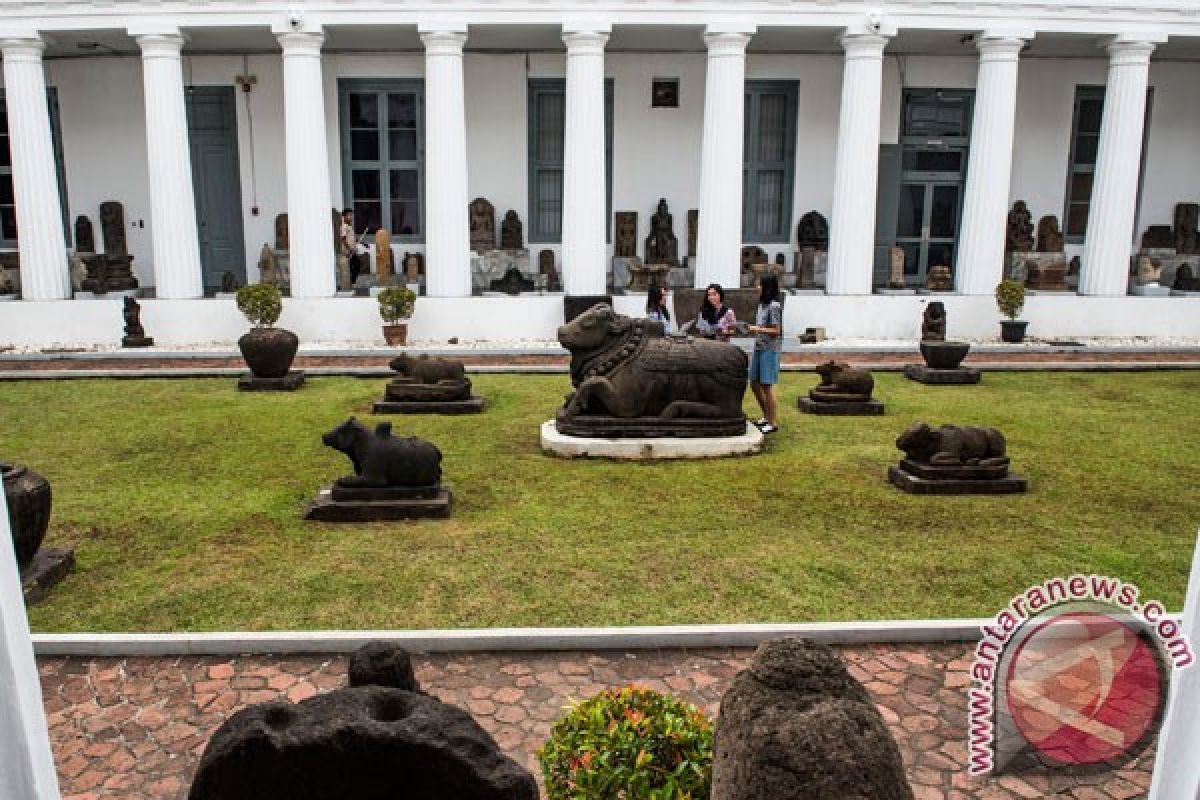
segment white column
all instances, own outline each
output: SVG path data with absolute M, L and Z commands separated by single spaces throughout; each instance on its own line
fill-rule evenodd
M 734 288 L 740 287 L 740 256 L 742 244 L 744 103 L 746 48 L 754 30 L 721 31 L 710 28 L 705 35 L 707 58 L 698 213 L 697 248 L 694 286 L 702 288 L 712 283 Z
M 198 236 L 181 60 L 181 50 L 185 39 L 177 32 L 135 35 L 142 52 L 151 217 L 151 231 L 156 298 L 182 299 L 203 297 L 204 291 Z
M 336 293 L 336 266 L 331 211 L 331 200 L 321 62 L 321 48 L 325 34 L 318 30 L 276 33 L 283 51 L 286 162 L 288 207 L 290 284 L 292 297 L 330 297 Z
M 425 223 L 426 291 L 429 296 L 452 297 L 471 296 L 471 281 L 468 212 L 468 181 L 463 64 L 463 46 L 467 36 L 465 30 L 443 30 L 420 30 L 421 38 L 425 45 L 425 80 L 426 130 L 431 133 L 426 138 L 426 204 Z
M 32 800 L 57 800 L 60 795 L 48 737 L 42 697 L 12 540 L 7 505 L 4 495 L 0 491 L 0 798 L 28 798 Z
M 882 55 L 889 38 L 875 33 L 848 33 L 840 37 L 845 54 L 831 219 L 826 288 L 828 294 L 871 294 L 872 288 L 882 81 Z
M 1149 800 L 1195 800 L 1200 794 L 1200 760 L 1195 757 L 1200 751 L 1200 715 L 1195 712 L 1200 705 L 1200 665 L 1195 664 L 1173 671 L 1170 682 L 1169 702 L 1159 735 Z M 1190 577 L 1181 620 L 1183 634 L 1191 645 L 1194 657 L 1200 657 L 1200 540 L 1193 555 Z
M 1081 271 L 1079 290 L 1082 295 L 1123 296 L 1127 293 L 1130 258 L 1137 199 L 1150 56 L 1156 46 L 1151 42 L 1116 39 L 1106 44 L 1110 57 L 1101 129 Z
M 29 300 L 54 300 L 72 297 L 63 225 L 62 209 L 56 170 L 42 57 L 45 45 L 35 34 L 28 37 L 0 39 L 7 111 L 17 225 L 22 298 Z
M 976 43 L 980 54 L 966 183 L 956 267 L 956 285 L 960 294 L 991 295 L 1002 278 L 1008 200 L 1010 187 L 1018 77 L 1018 57 L 1026 39 L 1017 36 L 985 33 Z
M 604 49 L 609 36 L 609 27 L 598 25 L 585 30 L 564 30 L 562 37 L 567 47 L 565 111 L 562 243 L 563 283 L 566 296 L 603 295 L 606 291 L 606 176 L 605 153 Z

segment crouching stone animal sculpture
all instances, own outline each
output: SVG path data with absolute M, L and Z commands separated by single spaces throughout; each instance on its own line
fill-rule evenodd
M 923 422 L 912 425 L 895 440 L 897 448 L 904 451 L 908 459 L 915 462 L 937 466 L 1003 466 L 1009 463 L 1006 453 L 1006 443 L 1003 434 L 995 428 L 944 426 L 935 429 Z
M 821 377 L 821 383 L 809 391 L 809 397 L 815 401 L 869 401 L 875 384 L 873 378 L 868 370 L 849 366 L 846 362 L 831 361 L 817 365 L 815 370 Z
M 414 437 L 394 437 L 391 432 L 391 422 L 382 422 L 372 431 L 352 417 L 323 436 L 322 440 L 325 445 L 345 454 L 353 463 L 355 474 L 337 479 L 336 486 L 347 488 L 423 487 L 437 485 L 441 478 L 441 453 L 437 447 L 427 441 Z
M 397 373 L 399 379 L 408 379 L 415 383 L 423 384 L 460 383 L 465 380 L 463 363 L 450 360 L 430 357 L 426 354 L 416 358 L 405 355 L 400 355 L 389 362 L 389 367 Z
M 627 419 L 652 417 L 665 421 L 681 419 L 735 419 L 743 425 L 742 400 L 747 382 L 747 357 L 741 349 L 726 343 L 692 338 L 664 337 L 641 320 L 617 314 L 608 305 L 598 304 L 558 330 L 558 339 L 571 353 L 571 378 L 577 390 L 569 396 L 563 411 L 566 417 L 603 416 Z

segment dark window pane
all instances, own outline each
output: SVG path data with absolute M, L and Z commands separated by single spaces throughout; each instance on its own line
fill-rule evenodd
M 1067 221 L 1066 234 L 1082 236 L 1086 233 L 1086 229 L 1089 210 L 1089 205 L 1086 203 L 1073 203 L 1069 206 Z
M 762 94 L 759 101 L 759 123 L 760 127 L 759 152 L 759 160 L 769 162 L 782 162 L 786 156 L 786 120 L 787 96 L 780 94 Z
M 357 233 L 363 233 L 372 234 L 378 229 L 381 223 L 381 204 L 377 202 L 355 201 L 354 206 L 355 229 Z
M 416 170 L 390 170 L 390 194 L 392 200 L 415 200 L 418 196 L 418 179 Z
M 0 167 L 11 167 L 11 153 L 9 147 L 9 137 L 6 135 L 0 135 Z
M 925 189 L 924 185 L 914 184 L 908 184 L 901 187 L 899 202 L 899 207 L 897 229 L 897 237 L 920 237 L 922 233 Z
M 959 190 L 957 186 L 934 186 L 933 190 L 930 226 L 930 237 L 942 237 L 953 238 L 957 231 L 957 219 Z
M 7 205 L 14 205 L 14 192 L 12 174 L 0 174 L 0 204 Z
M 355 200 L 366 199 L 377 199 L 381 198 L 380 173 L 376 170 L 353 170 L 352 175 L 353 193 Z
M 9 129 L 8 130 L 7 113 L 6 108 L 0 103 L 0 134 L 7 134 Z
M 761 170 L 757 173 L 756 222 L 756 234 L 765 237 L 778 236 L 782 231 L 783 226 L 782 217 L 784 172 L 780 170 L 769 171 Z
M 412 93 L 389 93 L 387 97 L 388 105 L 388 126 L 393 129 L 400 128 L 407 128 L 411 129 L 416 127 L 416 95 Z
M 1089 203 L 1093 184 L 1094 175 L 1091 173 L 1080 172 L 1073 175 L 1071 185 L 1070 200 L 1074 203 Z
M 905 250 L 905 258 L 904 275 L 917 276 L 920 264 L 920 260 L 921 244 L 918 242 L 909 242 L 899 245 Z
M 1080 97 L 1078 110 L 1077 129 L 1079 133 L 1086 133 L 1099 134 L 1102 122 L 1103 94 Z
M 907 171 L 934 172 L 953 172 L 957 173 L 961 171 L 962 155 L 961 151 L 918 150 L 906 150 L 903 155 L 903 169 Z
M 414 235 L 420 233 L 417 201 L 395 202 L 391 203 L 391 218 L 392 232 L 401 235 Z
M 351 132 L 351 160 L 373 161 L 379 159 L 379 134 L 374 131 L 365 131 L 360 130 Z
M 1076 140 L 1075 159 L 1075 164 L 1093 165 L 1096 163 L 1099 138 L 1097 135 L 1079 135 Z
M 539 161 L 550 162 L 562 162 L 564 150 L 563 133 L 565 114 L 565 94 L 543 93 L 537 95 L 536 108 L 537 127 L 534 151 L 534 158 Z
M 0 238 L 7 239 L 17 239 L 17 231 L 15 213 L 15 208 L 11 206 L 0 206 Z
M 948 266 L 953 272 L 953 257 L 954 245 L 951 243 L 946 243 L 930 242 L 928 250 L 928 267 L 941 266 Z
M 415 161 L 417 157 L 416 130 L 406 130 L 404 131 L 393 131 L 389 133 L 389 159 L 393 161 Z
M 539 233 L 544 237 L 553 239 L 560 236 L 561 230 L 563 179 L 562 169 L 540 169 L 537 174 L 537 206 L 535 210 Z
M 378 102 L 375 93 L 350 93 L 349 98 L 350 124 L 351 128 L 378 128 Z

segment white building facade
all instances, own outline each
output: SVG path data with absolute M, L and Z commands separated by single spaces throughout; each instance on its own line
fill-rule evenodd
M 145 292 L 143 323 L 161 345 L 233 341 L 246 326 L 230 300 L 210 297 L 226 271 L 254 283 L 262 245 L 275 241 L 276 215 L 288 213 L 291 294 L 281 323 L 311 342 L 377 339 L 379 322 L 372 299 L 337 297 L 330 208 L 354 207 L 357 227 L 388 226 L 396 253 L 423 252 L 426 278 L 410 333 L 415 339 L 550 338 L 563 317 L 561 296 L 473 297 L 466 207 L 477 196 L 520 216 L 532 255 L 551 249 L 568 295 L 603 295 L 609 283 L 613 213 L 637 211 L 639 252 L 660 197 L 670 205 L 681 256 L 691 254 L 695 285 L 738 286 L 742 247 L 757 246 L 795 267 L 797 222 L 812 210 L 830 221 L 823 293 L 791 297 L 784 326 L 822 325 L 834 337 L 911 337 L 927 295 L 882 295 L 889 246 L 905 247 L 907 283 L 921 286 L 929 266 L 951 265 L 956 292 L 945 297 L 953 336 L 991 336 L 998 329 L 992 290 L 1005 273 L 1005 219 L 1015 200 L 1061 221 L 1067 258 L 1080 257 L 1077 292 L 1030 296 L 1025 315 L 1038 336 L 1200 336 L 1200 297 L 1129 296 L 1130 261 L 1148 225 L 1172 226 L 1177 204 L 1200 200 L 1200 7 L 1185 1 L 836 2 L 832 0 L 608 0 L 588 3 L 505 0 L 242 2 L 187 0 L 67 2 L 0 0 L 5 126 L 0 168 L 0 250 L 18 254 L 21 301 L 0 304 L 0 345 L 100 344 L 120 337 L 120 314 L 110 302 L 74 300 L 69 263 L 76 216 L 89 216 L 100 240 L 100 203 L 120 201 L 134 273 Z M 687 212 L 698 208 L 697 253 L 689 253 Z M 636 313 L 642 297 L 617 297 L 618 308 Z

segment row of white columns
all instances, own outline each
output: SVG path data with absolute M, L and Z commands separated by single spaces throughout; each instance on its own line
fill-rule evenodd
M 155 284 L 158 298 L 196 298 L 203 294 L 181 67 L 182 35 L 170 30 L 132 30 L 143 56 Z M 1005 226 L 1012 162 L 1019 53 L 1032 32 L 986 31 L 977 40 L 980 57 L 956 274 L 960 294 L 989 294 L 1002 276 Z M 883 54 L 891 33 L 877 29 L 847 30 L 841 39 L 845 57 L 831 219 L 827 292 L 842 295 L 870 294 L 872 286 Z M 32 35 L 1 40 L 12 153 L 24 298 L 49 301 L 71 296 L 42 65 L 43 42 Z M 282 50 L 285 99 L 285 134 L 292 291 L 295 297 L 330 297 L 336 292 L 321 57 L 321 30 L 276 30 Z M 1125 295 L 1136 200 L 1149 61 L 1157 38 L 1144 36 L 1111 40 L 1108 82 L 1080 287 L 1084 295 Z M 604 115 L 604 48 L 611 30 L 606 24 L 563 29 L 567 49 L 562 262 L 567 294 L 603 295 L 606 283 Z M 468 196 L 463 57 L 466 29 L 418 28 L 426 49 L 427 126 L 438 134 L 427 138 L 426 227 L 427 292 L 433 296 L 467 296 L 471 288 L 466 211 Z M 702 146 L 696 284 L 738 285 L 741 247 L 743 114 L 746 49 L 754 28 L 710 29 L 704 35 L 708 54 Z

